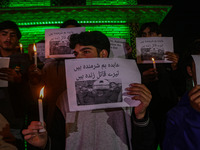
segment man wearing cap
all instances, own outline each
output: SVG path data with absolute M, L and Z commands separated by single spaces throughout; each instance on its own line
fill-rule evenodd
M 0 86 L 0 112 L 8 121 L 10 125 L 10 128 L 11 132 L 16 139 L 16 145 L 18 149 L 22 149 L 24 144 L 23 143 L 23 138 L 21 135 L 21 130 L 24 126 L 25 121 L 26 109 L 28 108 L 29 102 L 31 99 L 30 89 L 29 89 L 27 72 L 30 64 L 31 63 L 27 54 L 21 54 L 18 49 L 19 45 L 19 41 L 21 37 L 21 33 L 16 23 L 12 21 L 8 20 L 9 21 L 4 21 L 0 23 L 0 57 L 10 57 L 9 68 L 0 68 L 0 80 L 8 81 L 8 85 L 9 86 L 5 87 Z

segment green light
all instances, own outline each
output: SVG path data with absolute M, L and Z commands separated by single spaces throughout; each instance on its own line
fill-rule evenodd
M 60 24 L 64 22 L 62 21 L 45 21 L 47 22 L 41 21 L 43 22 L 24 22 L 16 23 L 21 26 L 26 25 L 24 26 L 35 25 L 47 25 Z M 85 24 L 92 24 L 96 23 L 97 24 L 112 23 L 119 23 L 124 24 L 127 22 L 125 21 L 121 20 L 123 21 L 109 20 L 101 20 L 99 21 L 95 20 L 97 21 L 91 20 L 89 21 L 78 21 L 81 25 L 82 23 Z
M 86 1 L 86 5 L 137 5 L 137 0 L 122 0 L 108 1 L 97 0 L 93 0 L 90 2 Z

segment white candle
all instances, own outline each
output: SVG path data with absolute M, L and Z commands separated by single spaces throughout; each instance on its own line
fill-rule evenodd
M 40 92 L 40 95 L 38 101 L 39 115 L 39 119 L 42 124 L 42 125 L 44 128 L 44 123 L 43 110 L 43 100 L 42 100 L 44 96 L 44 87 L 43 87 Z M 38 130 L 41 132 L 43 132 L 47 131 L 43 128 L 43 129 Z
M 37 51 L 35 43 L 33 44 L 34 56 L 34 62 L 37 68 Z
M 21 42 L 20 44 L 20 52 L 23 53 L 23 52 L 22 49 L 23 51 L 23 46 Z
M 153 68 L 156 69 L 156 64 L 154 58 L 152 58 L 153 64 Z

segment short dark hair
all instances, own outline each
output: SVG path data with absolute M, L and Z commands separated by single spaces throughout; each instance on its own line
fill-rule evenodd
M 72 34 L 70 37 L 70 48 L 73 49 L 75 48 L 76 44 L 79 44 L 83 46 L 87 46 L 89 45 L 93 46 L 97 48 L 97 53 L 100 54 L 100 53 L 103 49 L 107 50 L 109 56 L 110 50 L 110 43 L 108 37 L 106 35 L 99 31 L 92 31 L 90 32 L 82 32 L 79 34 Z
M 61 24 L 60 28 L 65 28 L 69 25 L 74 25 L 76 27 L 81 27 L 81 23 L 80 25 L 75 19 L 71 19 L 67 20 Z
M 0 23 L 0 31 L 6 29 L 12 29 L 16 30 L 17 36 L 19 40 L 21 37 L 22 36 L 17 24 L 15 22 L 8 20 L 6 21 L 4 21 Z
M 154 32 L 158 34 L 161 34 L 161 30 L 159 24 L 156 22 L 148 22 L 143 24 L 142 24 L 139 31 L 139 35 L 141 36 L 143 31 L 147 28 L 149 28 L 151 32 Z

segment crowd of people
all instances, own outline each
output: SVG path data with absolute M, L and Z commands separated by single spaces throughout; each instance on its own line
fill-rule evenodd
M 24 140 L 28 141 L 28 149 L 33 150 L 42 149 L 51 150 L 98 150 L 155 150 L 159 147 L 163 150 L 196 150 L 200 148 L 198 140 L 200 137 L 199 129 L 200 113 L 200 87 L 197 83 L 197 79 L 195 63 L 191 55 L 200 55 L 200 50 L 198 46 L 200 41 L 196 40 L 191 46 L 184 58 L 174 52 L 166 52 L 164 57 L 172 63 L 159 63 L 156 68 L 148 64 L 137 64 L 142 78 L 141 83 L 129 83 L 129 87 L 125 89 L 127 94 L 134 100 L 140 101 L 139 105 L 135 107 L 127 107 L 111 108 L 82 111 L 69 111 L 69 102 L 66 84 L 65 69 L 65 64 L 64 59 L 52 59 L 43 64 L 39 67 L 36 67 L 29 54 L 20 52 L 19 41 L 22 35 L 16 23 L 12 21 L 4 21 L 0 23 L 0 59 L 4 57 L 10 57 L 9 68 L 0 68 L 0 80 L 8 81 L 8 87 L 0 87 L 0 128 L 0 149 L 20 150 L 25 149 Z M 74 50 L 74 59 L 85 58 L 108 58 L 110 51 L 110 43 L 108 37 L 100 31 L 91 31 L 71 35 L 69 41 L 70 48 Z M 76 98 L 79 100 L 79 105 L 94 104 L 98 104 L 92 102 L 88 102 L 92 94 L 92 101 L 97 100 L 98 94 L 102 96 L 102 89 L 89 90 L 89 84 L 84 92 L 84 85 L 78 85 L 79 91 Z M 138 33 L 138 37 L 163 37 L 160 26 L 155 22 L 149 22 L 142 25 Z M 112 82 L 106 90 L 107 96 L 98 98 L 98 103 L 111 102 L 118 101 L 121 85 Z M 48 94 L 44 99 L 44 117 L 45 123 L 38 121 L 38 106 L 35 95 L 39 95 L 39 90 L 45 85 L 45 90 Z M 59 28 L 71 28 L 82 27 L 76 20 L 71 19 L 63 23 Z M 127 42 L 126 47 L 128 59 L 133 59 L 132 54 L 132 49 Z M 31 45 L 28 50 L 32 52 Z M 40 133 L 40 129 L 46 130 Z

